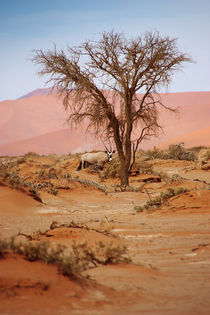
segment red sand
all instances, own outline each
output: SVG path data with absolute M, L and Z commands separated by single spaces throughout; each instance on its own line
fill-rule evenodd
M 99 241 L 108 244 L 112 241 L 114 245 L 122 244 L 127 246 L 128 254 L 133 260 L 134 264 L 121 264 L 99 266 L 84 272 L 90 279 L 68 278 L 60 274 L 55 266 L 45 264 L 38 261 L 33 262 L 27 261 L 24 257 L 10 253 L 0 258 L 0 314 L 66 315 L 71 314 L 134 315 L 138 314 L 175 315 L 209 314 L 210 310 L 209 294 L 210 290 L 210 192 L 200 176 L 201 171 L 195 169 L 195 180 L 180 178 L 174 181 L 166 181 L 146 183 L 141 192 L 112 192 L 106 194 L 94 188 L 73 182 L 66 183 L 61 171 L 77 176 L 81 179 L 93 180 L 105 185 L 119 184 L 119 179 L 100 182 L 99 174 L 89 174 L 87 170 L 76 172 L 77 157 L 70 157 L 64 161 L 60 158 L 31 156 L 14 168 L 21 178 L 28 176 L 30 183 L 38 183 L 40 170 L 53 168 L 57 171 L 58 179 L 42 177 L 42 182 L 53 182 L 59 193 L 55 196 L 45 191 L 40 192 L 44 200 L 42 204 L 23 193 L 2 185 L 0 187 L 0 231 L 3 238 L 22 232 L 22 236 L 17 237 L 31 243 L 26 236 L 39 231 L 34 241 L 45 240 L 54 243 L 71 246 L 72 241 L 86 243 L 92 247 Z M 183 187 L 192 188 L 190 192 L 175 196 L 169 200 L 166 205 L 154 211 L 136 212 L 133 206 L 144 204 L 148 199 L 148 193 L 152 198 L 169 187 L 174 188 Z M 153 160 L 160 173 L 168 171 L 168 176 L 172 176 L 173 172 L 183 173 L 187 167 L 196 167 L 191 161 Z M 131 186 L 141 185 L 142 173 L 131 178 Z M 77 227 L 58 226 L 60 222 L 68 224 L 72 221 L 78 223 Z M 58 227 L 49 228 L 54 220 Z M 207 177 L 210 182 L 209 171 L 204 171 Z M 105 236 L 104 231 L 110 232 Z

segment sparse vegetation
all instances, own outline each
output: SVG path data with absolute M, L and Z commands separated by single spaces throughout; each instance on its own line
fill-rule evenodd
M 194 146 L 196 147 L 192 147 L 187 150 L 197 153 L 195 154 L 199 153 L 202 149 L 208 149 L 208 147 L 204 146 Z
M 24 153 L 24 157 L 36 157 L 40 156 L 38 153 L 34 152 L 29 152 L 25 154 Z
M 105 229 L 101 229 L 89 228 L 86 224 L 82 223 L 77 223 L 72 220 L 70 223 L 62 223 L 62 224 L 55 221 L 54 220 L 50 226 L 50 230 L 51 230 L 63 227 L 70 228 L 75 228 L 84 229 L 88 231 L 92 230 L 93 231 L 97 231 L 95 232 L 101 233 L 105 235 L 111 235 L 113 237 L 117 237 L 113 234 L 111 234 L 109 230 Z
M 7 185 L 15 189 L 31 194 L 34 199 L 41 202 L 40 190 L 44 190 L 51 194 L 56 195 L 58 192 L 53 182 L 50 182 L 50 179 L 57 179 L 56 171 L 49 166 L 49 171 L 45 174 L 45 170 L 42 169 L 38 171 L 31 176 L 21 176 L 20 173 L 21 168 L 19 167 L 21 163 L 26 166 L 33 167 L 35 166 L 38 169 L 43 166 L 38 161 L 34 162 L 31 158 L 32 156 L 39 157 L 39 155 L 35 155 L 35 153 L 31 153 L 21 157 L 12 157 L 4 158 L 6 157 L 1 158 L 0 163 L 0 180 Z M 28 180 L 32 177 L 36 177 L 31 181 Z
M 195 161 L 197 158 L 195 153 L 191 151 L 186 150 L 183 145 L 185 144 L 179 143 L 181 144 L 171 145 L 170 145 L 168 149 L 169 157 L 171 159 L 180 160 L 184 160 Z
M 196 152 L 193 150 L 186 150 L 183 143 L 179 143 L 179 144 L 170 144 L 167 150 L 161 150 L 157 148 L 155 148 L 152 150 L 148 150 L 147 153 L 148 157 L 149 157 L 152 159 L 169 159 L 182 160 L 195 161 L 197 158 Z
M 210 160 L 210 150 L 207 150 L 203 156 L 203 157 L 205 160 L 206 161 Z
M 146 155 L 148 159 L 169 159 L 169 156 L 166 150 L 161 150 L 155 147 L 151 150 L 147 150 L 145 154 Z
M 78 177 L 74 176 L 71 176 L 73 175 L 67 173 L 63 175 L 65 179 L 67 179 L 69 181 L 73 182 L 77 182 L 85 186 L 87 186 L 95 188 L 104 192 L 105 193 L 107 193 L 108 187 L 104 185 L 100 185 L 100 184 L 94 181 L 85 179 L 81 179 L 77 176 Z
M 21 163 L 21 159 L 8 158 L 9 166 L 2 170 L 0 179 L 1 191 L 5 195 L 2 216 L 8 219 L 1 222 L 2 235 L 6 236 L 12 232 L 4 228 L 11 227 L 17 234 L 16 238 L 5 240 L 0 239 L 0 261 L 2 271 L 0 289 L 1 299 L 5 306 L 4 310 L 8 311 L 8 304 L 13 309 L 18 307 L 20 298 L 24 295 L 30 303 L 26 303 L 29 309 L 35 309 L 35 303 L 44 297 L 45 303 L 57 298 L 56 306 L 63 295 L 66 308 L 71 311 L 71 303 L 76 305 L 75 310 L 86 310 L 88 304 L 91 313 L 89 300 L 91 295 L 93 310 L 102 305 L 110 307 L 111 303 L 119 300 L 122 286 L 132 286 L 137 300 L 141 294 L 141 288 L 151 276 L 159 277 L 161 289 L 161 276 L 159 268 L 163 261 L 166 265 L 169 257 L 175 257 L 177 262 L 184 258 L 188 262 L 196 260 L 191 251 L 200 253 L 200 244 L 206 244 L 205 252 L 202 248 L 202 258 L 208 260 L 208 246 L 205 221 L 209 214 L 208 209 L 209 194 L 207 185 L 199 174 L 206 180 L 207 172 L 194 169 L 200 161 L 194 163 L 183 161 L 150 160 L 141 153 L 138 153 L 130 179 L 131 186 L 122 187 L 118 178 L 100 180 L 99 174 L 104 172 L 89 174 L 87 170 L 76 172 L 77 157 L 73 156 L 69 159 L 63 156 L 24 158 L 25 162 Z M 21 193 L 13 191 L 6 186 L 24 189 L 32 195 L 40 194 L 46 204 L 37 207 Z M 115 292 L 101 286 L 102 281 L 109 287 L 113 280 L 106 277 L 107 272 L 117 274 L 119 279 Z M 144 274 L 144 284 L 138 284 L 138 272 Z M 181 246 L 186 238 L 185 224 L 189 224 L 186 247 Z M 59 192 L 59 197 L 55 198 L 45 192 L 53 193 L 54 189 Z M 30 278 L 21 267 L 34 271 Z M 158 261 L 158 253 L 163 247 L 167 249 Z M 8 273 L 4 273 L 8 266 L 13 266 L 8 279 Z M 172 255 L 178 246 L 182 249 L 176 256 Z M 170 281 L 174 281 L 174 269 L 172 265 Z M 7 158 L 0 158 L 0 163 L 7 165 Z M 155 212 L 156 225 L 151 224 L 152 217 Z M 126 301 L 133 300 L 133 293 L 129 294 Z M 33 218 L 26 218 L 32 208 Z M 126 265 L 131 262 L 129 255 L 132 255 L 134 265 Z M 12 216 L 19 216 L 19 224 L 14 225 L 17 221 Z M 104 171 L 114 165 L 106 164 Z M 192 192 L 180 195 L 185 192 L 191 187 Z M 195 181 L 186 179 L 194 175 Z M 199 154 L 202 159 L 206 149 Z M 9 196 L 14 196 L 13 200 L 8 202 Z M 105 196 L 99 189 L 110 194 Z M 51 216 L 57 221 L 49 222 Z M 185 177 L 185 170 L 190 174 Z M 16 196 L 19 202 L 15 204 Z M 161 243 L 156 243 L 161 237 Z M 141 245 L 140 252 L 137 243 Z M 127 244 L 128 250 L 122 244 Z M 68 281 L 72 291 L 69 290 Z
M 136 161 L 133 166 L 133 170 L 134 169 L 141 171 L 139 172 L 143 174 L 148 174 L 150 175 L 154 173 L 153 170 L 153 166 L 149 163 L 146 161 Z
M 120 174 L 120 162 L 118 158 L 116 158 L 109 162 L 104 170 L 100 175 L 100 177 L 104 179 L 111 178 L 119 178 Z M 133 164 L 132 169 L 134 169 L 140 171 L 141 174 L 153 174 L 152 165 L 145 161 L 137 161 Z
M 70 277 L 74 277 L 78 275 L 83 271 L 102 265 L 113 264 L 125 262 L 131 262 L 131 259 L 125 256 L 127 250 L 125 246 L 113 246 L 113 244 L 106 245 L 101 242 L 97 243 L 96 250 L 92 247 L 88 246 L 86 242 L 80 244 L 76 244 L 75 241 L 70 249 L 64 245 L 59 244 L 53 245 L 48 242 L 26 243 L 22 243 L 16 242 L 14 237 L 9 240 L 4 240 L 0 239 L 0 257 L 2 257 L 9 251 L 15 252 L 15 253 L 23 255 L 30 261 L 41 261 L 47 264 L 53 264 L 57 265 L 59 271 L 66 276 Z
M 100 176 L 102 177 L 100 178 L 112 178 L 119 177 L 120 171 L 120 162 L 119 158 L 114 158 L 112 161 L 107 164 L 105 169 L 103 171 Z
M 189 189 L 181 187 L 176 188 L 178 189 L 168 188 L 166 192 L 161 192 L 159 196 L 155 198 L 151 199 L 149 195 L 149 199 L 144 206 L 135 206 L 134 209 L 135 210 L 138 212 L 142 212 L 146 210 L 153 210 L 161 206 L 166 203 L 167 200 L 177 195 L 179 195 L 185 193 L 189 191 Z

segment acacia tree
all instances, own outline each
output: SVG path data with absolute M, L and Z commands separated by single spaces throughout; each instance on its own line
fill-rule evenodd
M 190 62 L 191 58 L 177 49 L 177 40 L 166 37 L 161 37 L 158 32 L 148 32 L 141 36 L 134 39 L 127 39 L 123 34 L 112 31 L 103 33 L 100 39 L 96 41 L 87 41 L 76 47 L 67 47 L 67 52 L 55 49 L 46 51 L 36 49 L 32 60 L 37 64 L 41 65 L 40 75 L 49 75 L 49 80 L 62 96 L 65 108 L 69 110 L 69 122 L 79 124 L 86 121 L 96 135 L 102 135 L 106 139 L 113 139 L 117 149 L 121 165 L 120 177 L 122 185 L 129 185 L 129 172 L 132 162 L 132 152 L 135 161 L 135 154 L 142 140 L 158 134 L 161 127 L 158 122 L 158 112 L 160 105 L 170 109 L 162 103 L 158 90 L 161 86 L 168 86 L 174 73 L 182 68 L 183 62 Z

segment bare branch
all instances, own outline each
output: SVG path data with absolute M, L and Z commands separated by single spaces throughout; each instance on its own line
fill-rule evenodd
M 70 124 L 81 124 L 85 122 L 88 130 L 94 131 L 99 137 L 103 134 L 103 141 L 113 140 L 116 146 L 121 163 L 121 184 L 128 184 L 128 175 L 132 154 L 134 161 L 139 144 L 144 140 L 157 135 L 161 128 L 158 122 L 159 113 L 158 109 L 161 106 L 172 111 L 175 110 L 164 105 L 157 90 L 163 86 L 168 86 L 172 79 L 174 73 L 182 69 L 183 63 L 192 61 L 189 56 L 179 51 L 177 47 L 177 39 L 167 37 L 161 37 L 158 32 L 148 32 L 141 36 L 134 39 L 126 39 L 124 34 L 112 31 L 103 33 L 100 39 L 96 41 L 87 41 L 77 47 L 68 47 L 66 54 L 63 50 L 58 51 L 56 47 L 45 52 L 41 50 L 35 50 L 33 61 L 41 67 L 40 75 L 47 75 L 48 82 L 52 83 L 62 98 L 63 104 L 69 115 L 68 120 Z

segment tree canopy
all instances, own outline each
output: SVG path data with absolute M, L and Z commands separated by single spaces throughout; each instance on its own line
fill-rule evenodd
M 142 140 L 158 134 L 161 127 L 158 122 L 159 112 L 159 107 L 163 106 L 170 110 L 162 101 L 158 92 L 159 88 L 170 84 L 174 73 L 182 69 L 184 63 L 192 61 L 190 56 L 178 50 L 177 40 L 166 36 L 162 38 L 158 32 L 148 32 L 134 39 L 127 39 L 124 34 L 112 31 L 103 33 L 98 41 L 87 41 L 76 47 L 67 47 L 67 51 L 54 49 L 46 51 L 40 50 L 34 50 L 33 61 L 41 66 L 40 74 L 49 76 L 48 82 L 52 82 L 62 97 L 65 108 L 69 110 L 69 122 L 80 123 L 87 121 L 88 127 L 93 129 L 97 135 L 101 136 L 105 139 L 113 139 L 117 149 L 121 165 L 121 185 L 128 185 L 129 172 L 133 152 L 133 158 L 137 149 Z

